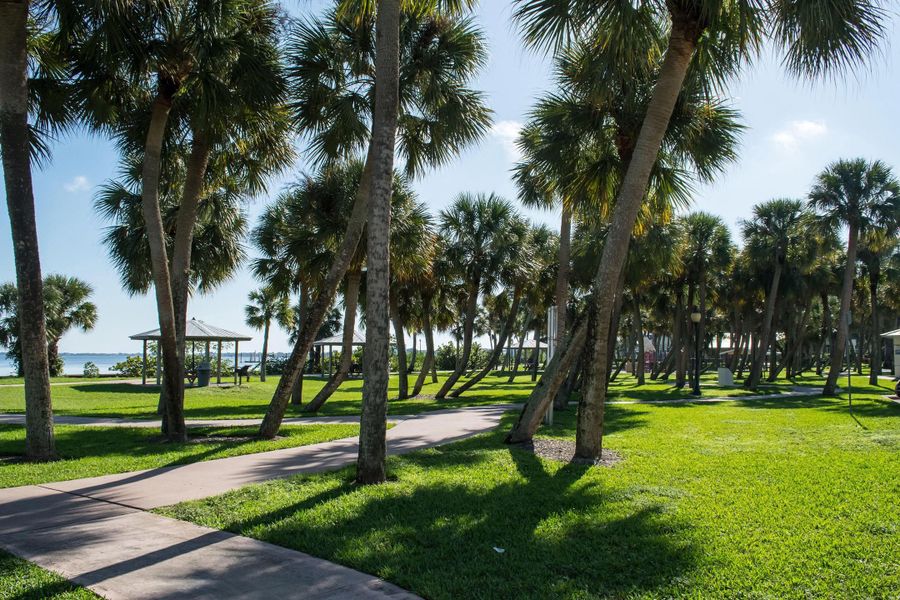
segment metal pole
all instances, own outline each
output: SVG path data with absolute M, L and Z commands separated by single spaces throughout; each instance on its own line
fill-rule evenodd
M 217 385 L 221 383 L 221 376 L 222 354 L 222 340 L 218 340 L 217 351 Z
M 147 353 L 148 343 L 146 339 L 143 342 L 143 348 L 142 371 L 142 385 L 146 385 L 147 381 Z
M 240 378 L 238 370 L 240 365 L 238 364 L 239 358 L 239 344 L 238 340 L 235 340 L 235 359 L 234 368 L 235 380 L 235 384 L 240 385 Z

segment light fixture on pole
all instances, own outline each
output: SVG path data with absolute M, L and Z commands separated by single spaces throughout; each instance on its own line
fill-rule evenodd
M 694 326 L 695 348 L 694 373 L 691 395 L 701 396 L 700 383 L 700 333 L 699 326 L 702 316 L 701 312 L 697 306 L 693 306 L 690 315 L 691 320 Z

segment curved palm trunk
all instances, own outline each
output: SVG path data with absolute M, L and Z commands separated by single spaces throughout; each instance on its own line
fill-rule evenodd
M 27 37 L 28 1 L 9 1 L 0 3 L 0 141 L 7 203 L 15 260 L 21 365 L 25 379 L 26 458 L 33 461 L 46 461 L 55 457 L 55 448 L 42 280 L 32 184 L 27 109 L 28 99 L 27 76 Z
M 463 345 L 462 354 L 454 370 L 442 386 L 436 395 L 436 399 L 443 399 L 461 376 L 466 369 L 471 353 L 474 324 L 477 312 L 477 303 L 480 285 L 480 276 L 477 274 L 469 286 L 467 303 L 465 311 L 463 335 Z
M 776 260 L 775 269 L 769 291 L 766 298 L 764 317 L 761 330 L 759 345 L 755 354 L 752 360 L 751 370 L 744 387 L 750 390 L 756 391 L 761 379 L 763 364 L 765 360 L 765 356 L 770 344 L 770 333 L 776 305 L 779 285 L 782 272 L 782 264 Z
M 510 312 L 503 324 L 498 340 L 484 368 L 449 394 L 452 397 L 457 397 L 478 383 L 496 366 L 499 361 L 509 336 L 515 324 L 521 300 L 521 290 L 516 288 Z
M 647 188 L 648 182 L 702 29 L 696 21 L 674 13 L 667 51 L 627 170 L 618 193 L 597 276 L 594 285 L 596 305 L 594 310 L 596 331 L 589 337 L 593 339 L 595 356 L 590 362 L 587 385 L 579 405 L 579 415 L 576 433 L 576 457 L 596 460 L 601 457 L 604 409 L 607 389 L 607 358 L 611 319 L 619 280 L 627 256 L 631 235 Z
M 409 396 L 408 387 L 408 373 L 407 354 L 405 342 L 404 325 L 399 310 L 398 302 L 395 293 L 389 293 L 390 299 L 389 305 L 390 313 L 390 318 L 393 325 L 398 355 L 398 399 L 403 400 Z
M 835 395 L 837 380 L 840 373 L 845 348 L 848 339 L 849 327 L 848 319 L 851 301 L 856 262 L 857 246 L 859 232 L 857 227 L 850 225 L 847 252 L 847 261 L 844 272 L 841 294 L 839 317 L 836 339 L 832 347 L 829 372 L 823 390 L 823 395 Z M 848 369 L 852 367 L 848 364 Z
M 386 436 L 386 417 L 389 371 L 389 338 L 390 318 L 388 305 L 390 283 L 389 252 L 392 180 L 399 100 L 399 38 L 400 0 L 379 0 L 376 19 L 375 100 L 372 142 L 374 153 L 372 176 L 372 195 L 369 203 L 367 241 L 368 270 L 367 277 L 367 322 L 362 414 L 360 428 L 356 481 L 361 484 L 381 483 L 385 480 Z
M 190 285 L 190 278 L 193 236 L 198 213 L 204 179 L 211 151 L 210 145 L 202 132 L 194 131 L 190 155 L 187 162 L 185 181 L 176 221 L 176 228 L 173 246 L 171 272 L 171 283 L 175 316 L 176 340 L 180 364 L 185 364 L 186 344 L 185 338 Z
M 423 294 L 422 298 L 423 308 L 423 335 L 425 336 L 426 348 L 425 356 L 423 360 L 422 368 L 417 378 L 412 391 L 411 397 L 415 397 L 420 394 L 429 371 L 433 369 L 434 358 L 433 335 L 431 321 L 431 308 L 433 300 L 430 295 Z
M 573 329 L 572 334 L 552 357 L 542 377 L 532 391 L 516 423 L 505 439 L 505 443 L 517 443 L 531 441 L 543 418 L 567 377 L 584 350 L 588 331 L 588 319 L 582 318 Z
M 171 104 L 169 99 L 160 94 L 154 102 L 146 139 L 142 170 L 142 209 L 150 253 L 160 331 L 159 344 L 161 348 L 164 368 L 162 397 L 164 398 L 163 433 L 172 441 L 185 441 L 187 437 L 183 411 L 184 388 L 184 363 L 178 350 L 175 309 L 166 242 L 159 202 L 159 180 L 161 168 L 161 150 Z
M 303 320 L 298 336 L 260 427 L 259 433 L 260 437 L 271 439 L 277 434 L 291 397 L 291 392 L 301 373 L 316 334 L 333 300 L 338 287 L 346 273 L 359 244 L 366 223 L 373 158 L 373 142 L 370 142 L 367 160 L 359 188 L 341 246 L 321 286 L 319 286 L 317 296 Z
M 869 285 L 871 309 L 872 331 L 872 345 L 870 367 L 869 384 L 873 386 L 878 385 L 879 376 L 881 372 L 882 350 L 882 345 L 879 333 L 879 316 L 877 295 L 880 275 L 880 267 L 876 259 L 875 264 L 870 267 L 869 272 Z
M 537 380 L 538 365 L 540 360 L 540 332 L 541 334 L 540 326 L 537 326 L 534 331 L 535 335 L 535 350 L 533 356 L 531 378 L 532 383 Z
M 557 316 L 557 324 L 554 344 L 556 348 L 561 348 L 562 344 L 566 338 L 568 322 L 567 308 L 568 304 L 568 288 L 571 254 L 571 211 L 563 203 L 560 227 L 560 242 L 558 252 L 558 260 L 559 264 L 556 282 L 555 297 Z
M 361 276 L 361 272 L 358 268 L 347 273 L 347 283 L 344 297 L 345 303 L 345 311 L 343 323 L 341 354 L 341 359 L 337 370 L 325 385 L 308 405 L 304 408 L 304 412 L 317 412 L 322 406 L 348 377 L 352 364 L 353 344 Z

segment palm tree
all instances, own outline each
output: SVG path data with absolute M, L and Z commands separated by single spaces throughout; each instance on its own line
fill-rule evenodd
M 846 226 L 848 230 L 848 235 L 836 339 L 832 347 L 829 372 L 823 391 L 824 395 L 834 395 L 848 337 L 850 306 L 855 274 L 859 239 L 864 239 L 878 229 L 895 230 L 900 222 L 900 184 L 888 166 L 880 161 L 869 162 L 861 158 L 849 160 L 840 160 L 830 165 L 818 176 L 809 196 L 809 204 L 815 211 L 823 227 L 833 230 Z
M 893 252 L 898 246 L 897 232 L 884 229 L 871 230 L 862 240 L 858 252 L 858 256 L 867 274 L 870 305 L 870 314 L 872 325 L 872 344 L 871 349 L 869 383 L 874 386 L 878 384 L 878 379 L 881 372 L 882 354 L 883 343 L 879 333 L 881 325 L 881 319 L 879 307 L 879 287 L 885 267 Z
M 462 312 L 463 322 L 462 354 L 456 367 L 435 396 L 439 400 L 446 396 L 466 369 L 470 358 L 479 296 L 482 291 L 490 291 L 494 286 L 501 268 L 515 255 L 519 241 L 518 230 L 514 225 L 518 219 L 513 206 L 507 201 L 493 194 L 488 195 L 463 193 L 458 196 L 451 205 L 440 213 L 440 234 L 448 241 L 445 253 L 458 278 L 466 284 L 465 306 Z
M 868 59 L 885 35 L 885 12 L 875 0 L 847 0 L 818 5 L 814 12 L 804 3 L 699 0 L 659 3 L 623 3 L 610 0 L 517 0 L 514 15 L 529 45 L 546 48 L 558 48 L 575 34 L 590 41 L 599 40 L 612 51 L 599 56 L 597 71 L 611 66 L 610 72 L 621 74 L 628 64 L 634 40 L 668 31 L 663 62 L 659 69 L 625 175 L 617 189 L 609 236 L 595 282 L 595 370 L 583 394 L 576 436 L 576 456 L 597 460 L 601 454 L 604 405 L 606 396 L 606 367 L 610 333 L 609 326 L 621 273 L 627 257 L 629 241 L 648 188 L 648 184 L 674 110 L 686 81 L 703 68 L 721 80 L 737 72 L 745 59 L 759 51 L 767 37 L 785 52 L 784 64 L 791 73 L 813 77 L 844 69 Z
M 263 288 L 251 292 L 248 296 L 249 303 L 245 308 L 246 322 L 248 326 L 263 330 L 263 342 L 260 369 L 260 381 L 265 382 L 270 327 L 273 320 L 285 329 L 289 328 L 293 321 L 290 303 L 288 296 L 271 288 Z
M 765 299 L 764 311 L 757 350 L 752 360 L 750 373 L 744 384 L 747 389 L 756 390 L 760 382 L 763 364 L 771 342 L 772 326 L 781 279 L 789 253 L 803 234 L 801 226 L 804 218 L 801 201 L 785 199 L 776 199 L 754 206 L 752 219 L 741 222 L 742 232 L 749 256 L 755 257 L 764 264 L 771 273 L 771 280 Z
M 450 397 L 457 397 L 481 381 L 499 362 L 507 346 L 516 324 L 523 298 L 528 288 L 537 289 L 547 289 L 547 275 L 559 270 L 555 266 L 559 242 L 557 236 L 545 226 L 535 226 L 527 227 L 524 222 L 519 221 L 512 224 L 513 234 L 518 240 L 513 242 L 518 248 L 515 254 L 501 267 L 500 280 L 504 287 L 501 294 L 509 303 L 494 348 L 485 365 L 480 371 L 450 393 Z
M 142 210 L 160 326 L 165 375 L 162 396 L 164 400 L 163 430 L 173 441 L 186 439 L 183 412 L 183 357 L 193 229 L 208 163 L 215 144 L 233 146 L 236 137 L 247 138 L 244 127 L 259 132 L 280 121 L 274 108 L 282 102 L 283 91 L 276 37 L 278 19 L 274 6 L 263 1 L 227 0 L 211 11 L 206 4 L 185 0 L 142 10 L 105 2 L 85 7 L 77 2 L 71 5 L 81 18 L 60 19 L 66 28 L 72 27 L 74 68 L 83 97 L 83 109 L 90 127 L 112 132 L 125 156 L 139 155 L 141 166 L 140 189 Z M 191 141 L 171 258 L 160 199 L 160 186 L 171 141 L 189 137 Z M 278 134 L 266 136 L 268 157 L 276 156 Z
M 21 317 L 17 334 L 21 347 L 22 366 L 25 378 L 26 432 L 26 458 L 35 461 L 51 460 L 55 455 L 55 449 L 43 291 L 33 193 L 31 160 L 50 154 L 43 138 L 67 125 L 71 113 L 64 82 L 67 74 L 57 51 L 65 45 L 56 42 L 56 33 L 50 26 L 54 20 L 48 7 L 38 6 L 31 12 L 29 0 L 17 0 L 0 5 L 0 153 L 2 157 L 7 206 L 13 243 L 16 274 L 16 311 Z
M 291 386 L 314 339 L 315 332 L 354 256 L 367 220 L 375 144 L 384 144 L 389 129 L 376 129 L 375 86 L 384 65 L 378 63 L 376 20 L 371 14 L 377 4 L 343 1 L 322 20 L 309 22 L 297 28 L 288 49 L 288 67 L 295 122 L 309 143 L 310 155 L 317 164 L 347 158 L 368 146 L 366 166 L 340 247 L 311 305 L 260 429 L 262 437 L 274 437 L 284 415 Z M 407 174 L 418 175 L 429 167 L 447 163 L 464 147 L 481 138 L 489 128 L 491 114 L 481 94 L 467 87 L 487 59 L 482 35 L 468 19 L 457 16 L 472 4 L 467 0 L 435 0 L 417 3 L 415 9 L 399 15 L 400 60 L 396 146 Z
M 43 282 L 44 305 L 46 309 L 47 336 L 44 343 L 48 350 L 50 373 L 53 377 L 62 375 L 62 361 L 59 356 L 58 345 L 62 336 L 74 327 L 87 331 L 93 329 L 97 319 L 96 307 L 89 299 L 93 292 L 92 287 L 81 279 L 61 275 L 51 274 L 46 276 Z M 16 366 L 20 376 L 24 374 L 23 355 L 20 335 L 21 321 L 17 297 L 17 287 L 12 282 L 0 286 L 0 344 L 8 349 L 7 355 Z

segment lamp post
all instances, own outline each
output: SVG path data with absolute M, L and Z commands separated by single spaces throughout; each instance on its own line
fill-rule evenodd
M 701 396 L 700 383 L 700 344 L 699 325 L 702 315 L 697 306 L 692 306 L 690 317 L 693 324 L 695 341 L 695 358 L 693 384 L 691 394 L 697 396 Z

